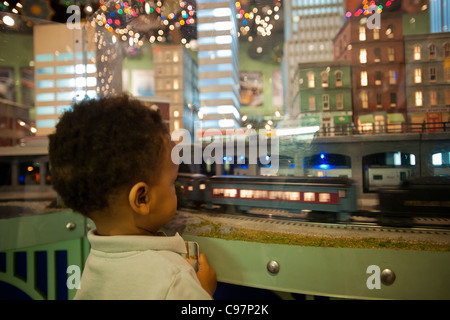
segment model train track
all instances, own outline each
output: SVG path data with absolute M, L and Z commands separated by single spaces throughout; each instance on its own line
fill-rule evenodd
M 393 234 L 397 235 L 408 234 L 436 235 L 441 236 L 450 235 L 449 220 L 445 224 L 437 225 L 418 224 L 411 227 L 398 227 L 380 226 L 374 221 L 357 221 L 350 221 L 343 223 L 320 221 L 309 221 L 306 215 L 301 215 L 289 214 L 275 210 L 265 210 L 266 212 L 256 210 L 247 214 L 237 213 L 218 213 L 201 210 L 183 209 L 183 211 L 195 214 L 213 222 L 224 223 L 230 223 L 236 226 L 241 226 L 244 228 L 252 228 L 268 230 L 286 229 L 305 228 L 321 230 L 335 230 L 365 232 L 373 232 L 381 234 Z

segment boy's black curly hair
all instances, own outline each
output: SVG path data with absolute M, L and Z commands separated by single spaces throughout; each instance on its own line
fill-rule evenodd
M 167 129 L 158 113 L 144 106 L 141 102 L 126 95 L 112 97 L 95 100 L 85 100 L 75 105 L 72 111 L 65 112 L 56 127 L 56 132 L 49 136 L 49 149 L 50 167 L 53 186 L 68 207 L 87 216 L 94 211 L 100 210 L 109 206 L 109 198 L 123 187 L 130 187 L 141 180 L 152 184 L 158 177 L 159 166 L 167 159 L 161 159 L 169 138 Z

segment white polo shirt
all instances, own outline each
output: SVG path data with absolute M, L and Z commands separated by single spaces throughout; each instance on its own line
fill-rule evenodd
M 92 229 L 87 236 L 91 246 L 91 250 L 81 277 L 80 288 L 77 292 L 74 299 L 86 300 L 91 299 L 99 300 L 103 299 L 144 300 L 148 299 L 157 300 L 211 300 L 210 296 L 202 287 L 193 268 L 180 254 L 186 252 L 185 242 L 178 233 L 174 236 L 141 236 L 135 235 L 99 236 Z

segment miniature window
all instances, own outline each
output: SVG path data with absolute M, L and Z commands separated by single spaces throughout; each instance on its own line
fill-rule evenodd
M 56 120 L 54 119 L 45 119 L 41 120 L 37 120 L 36 122 L 36 125 L 41 128 L 51 128 L 55 127 L 56 123 Z
M 224 197 L 236 197 L 237 195 L 237 189 L 224 189 Z
M 373 38 L 374 40 L 378 40 L 380 39 L 379 30 L 381 29 L 374 28 L 373 31 Z
M 298 192 L 286 192 L 287 200 L 295 201 L 299 201 L 300 199 L 300 193 Z
M 313 192 L 305 192 L 304 195 L 304 201 L 307 202 L 314 202 L 315 200 L 315 193 Z
M 421 49 L 420 45 L 416 44 L 414 47 L 414 60 L 421 60 Z
M 282 199 L 282 192 L 280 191 L 270 191 L 269 194 L 269 199 L 274 200 L 278 200 Z
M 415 94 L 415 104 L 417 107 L 421 107 L 423 104 L 422 95 L 422 91 L 416 91 Z
M 54 72 L 54 68 L 52 67 L 45 67 L 41 68 L 37 68 L 36 74 L 37 73 L 39 75 L 46 75 L 53 74 Z
M 437 105 L 437 91 L 433 90 L 431 90 L 430 93 L 430 105 L 434 106 Z
M 275 191 L 270 191 L 269 194 L 269 199 L 274 200 L 281 200 L 296 201 L 300 200 L 300 196 L 299 192 L 293 192 Z
M 341 71 L 337 71 L 335 74 L 336 84 L 335 84 L 337 87 L 340 86 L 338 87 L 342 86 L 342 73 Z
M 37 88 L 42 88 L 44 89 L 49 88 L 53 88 L 54 86 L 54 80 L 41 80 L 36 82 L 38 83 L 36 84 Z
M 178 62 L 179 61 L 178 52 L 174 52 L 173 55 L 173 62 Z
M 368 84 L 367 71 L 362 71 L 360 75 L 361 81 L 361 86 L 367 86 Z
M 435 59 L 436 57 L 436 48 L 434 44 L 430 44 L 429 49 L 429 59 Z
M 319 202 L 327 203 L 331 201 L 331 197 L 330 193 L 319 193 Z
M 310 88 L 314 88 L 315 86 L 315 78 L 314 73 L 310 72 L 309 72 L 307 76 L 308 76 L 308 87 Z
M 322 95 L 322 104 L 323 110 L 329 110 L 329 95 Z
M 388 60 L 391 62 L 395 60 L 395 49 L 393 47 L 389 47 L 388 50 Z
M 51 115 L 55 114 L 55 107 L 49 106 L 43 106 L 45 107 L 40 106 L 38 107 L 36 107 L 36 114 L 41 115 Z
M 435 67 L 431 67 L 430 70 L 430 81 L 434 82 L 435 80 L 436 82 L 436 69 Z
M 361 99 L 362 108 L 365 109 L 369 108 L 368 107 L 368 95 L 366 91 L 362 91 L 360 95 Z
M 382 72 L 380 71 L 376 71 L 375 74 L 375 85 L 381 85 L 382 81 Z
M 379 48 L 374 48 L 374 62 L 380 62 L 381 60 L 381 49 Z
M 254 190 L 254 198 L 259 199 L 267 199 L 268 197 L 268 192 L 265 190 Z
M 336 107 L 338 110 L 342 110 L 344 108 L 343 99 L 343 94 L 337 94 L 336 97 Z
M 371 123 L 363 123 L 359 122 L 359 130 L 362 132 L 371 132 L 373 129 L 373 124 Z
M 396 84 L 397 82 L 397 71 L 393 70 L 389 70 L 389 84 Z
M 421 68 L 416 68 L 414 72 L 414 82 L 417 83 L 421 83 L 422 81 L 422 75 Z
M 445 43 L 444 46 L 444 57 L 446 58 L 450 58 L 450 43 Z
M 374 115 L 374 125 L 377 132 L 383 132 L 384 130 L 385 123 L 385 119 L 384 115 Z
M 360 26 L 359 29 L 359 40 L 361 41 L 365 41 L 366 39 L 366 37 L 365 26 Z
M 377 93 L 376 96 L 376 107 L 378 108 L 382 108 L 382 95 L 381 93 Z
M 321 76 L 322 80 L 322 87 L 328 87 L 328 72 L 322 72 Z
M 213 196 L 224 197 L 229 197 L 233 198 L 237 196 L 237 189 L 231 189 L 217 188 L 213 188 Z
M 360 63 L 363 64 L 367 63 L 367 50 L 363 48 L 364 49 L 360 49 Z
M 41 93 L 36 95 L 36 101 L 39 102 L 50 101 L 54 101 L 55 99 L 55 94 L 53 93 Z
M 309 96 L 309 109 L 310 111 L 314 111 L 316 109 L 315 104 L 315 96 Z
M 390 106 L 392 107 L 396 107 L 397 105 L 397 97 L 396 93 L 390 93 Z
M 240 198 L 253 198 L 253 192 L 254 194 L 253 190 L 240 190 Z

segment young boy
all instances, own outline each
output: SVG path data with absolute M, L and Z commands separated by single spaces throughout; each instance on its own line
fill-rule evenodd
M 178 166 L 173 163 L 170 156 L 173 143 L 158 113 L 147 108 L 135 99 L 123 95 L 99 100 L 86 100 L 74 106 L 73 111 L 65 112 L 56 128 L 56 132 L 49 137 L 49 152 L 53 186 L 68 207 L 92 219 L 97 227 L 88 233 L 91 249 L 75 299 L 211 299 L 217 284 L 215 271 L 210 266 L 204 254 L 199 255 L 199 270 L 196 275 L 192 266 L 179 254 L 186 253 L 185 241 L 177 234 L 171 237 L 159 234 L 158 230 L 173 218 L 177 205 L 174 183 L 177 177 Z

